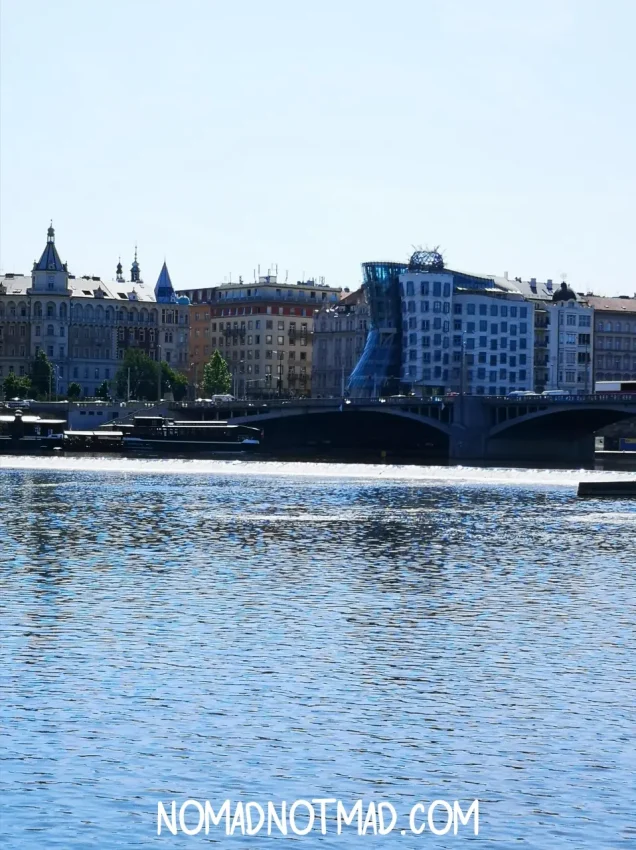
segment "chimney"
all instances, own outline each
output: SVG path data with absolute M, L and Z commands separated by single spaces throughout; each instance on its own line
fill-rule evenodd
M 509 279 L 509 275 L 508 271 L 504 271 L 504 277 L 507 281 Z

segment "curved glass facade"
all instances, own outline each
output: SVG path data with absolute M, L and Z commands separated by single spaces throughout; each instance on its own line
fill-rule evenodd
M 370 328 L 364 350 L 349 379 L 348 392 L 353 397 L 364 398 L 397 392 L 400 383 L 402 335 L 402 319 L 399 278 L 409 268 L 406 264 L 387 262 L 369 262 L 362 265 L 365 290 L 370 310 Z

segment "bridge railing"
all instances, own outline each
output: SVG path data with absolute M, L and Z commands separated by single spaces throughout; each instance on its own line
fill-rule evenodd
M 436 397 L 408 397 L 402 398 L 380 397 L 367 399 L 355 398 L 299 398 L 256 400 L 235 400 L 230 402 L 192 401 L 174 402 L 170 403 L 170 409 L 226 409 L 235 410 L 249 408 L 271 408 L 292 407 L 313 408 L 320 407 L 337 408 L 341 406 L 351 406 L 362 407 L 387 405 L 392 406 L 412 406 L 434 404 L 449 404 L 456 400 L 452 397 Z
M 565 394 L 526 396 L 509 397 L 505 396 L 481 396 L 488 403 L 516 405 L 557 405 L 565 403 L 586 404 L 603 403 L 636 404 L 636 393 L 605 393 Z

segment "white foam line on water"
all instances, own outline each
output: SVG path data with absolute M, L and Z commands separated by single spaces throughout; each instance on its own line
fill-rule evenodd
M 352 479 L 402 481 L 424 484 L 464 483 L 469 484 L 492 484 L 518 486 L 573 486 L 582 480 L 634 480 L 636 473 L 624 472 L 606 472 L 587 470 L 554 470 L 444 466 L 398 466 L 388 465 L 305 462 L 179 459 L 135 459 L 104 457 L 78 458 L 56 457 L 0 456 L 0 471 L 34 470 L 52 472 L 93 473 L 97 472 L 174 475 L 297 477 L 332 479 Z

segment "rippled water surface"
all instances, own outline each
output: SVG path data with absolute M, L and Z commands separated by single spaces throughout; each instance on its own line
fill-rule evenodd
M 636 845 L 636 636 L 636 502 L 576 500 L 574 483 L 597 474 L 271 464 L 70 460 L 45 461 L 16 458 L 0 467 L 2 741 L 0 763 L 2 848 L 125 848 L 201 846 L 262 847 L 277 839 L 308 847 L 454 847 L 476 842 L 487 848 L 600 849 Z M 351 831 L 295 838 L 156 835 L 157 800 L 290 800 L 322 796 L 392 802 L 402 814 L 419 800 L 480 800 L 480 835 L 401 837 L 360 837 Z

